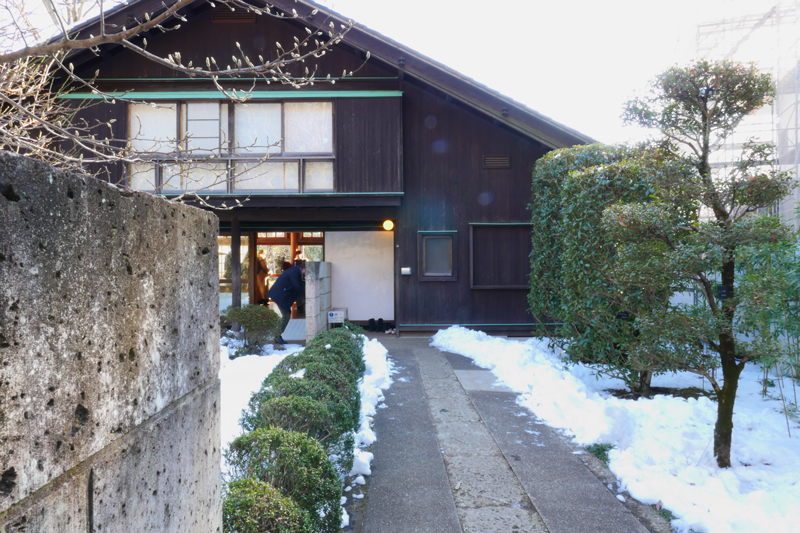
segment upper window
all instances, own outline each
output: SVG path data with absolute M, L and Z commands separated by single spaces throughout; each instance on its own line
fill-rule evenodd
M 456 231 L 422 231 L 418 233 L 419 281 L 457 281 L 456 246 Z
M 316 101 L 234 104 L 219 102 L 199 102 L 130 104 L 130 137 L 132 150 L 140 154 L 145 162 L 130 165 L 129 185 L 135 189 L 169 193 L 187 191 L 263 193 L 332 192 L 334 188 L 333 103 Z

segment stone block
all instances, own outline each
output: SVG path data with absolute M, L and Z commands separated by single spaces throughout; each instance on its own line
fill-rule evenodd
M 0 473 L 7 482 L 0 496 L 0 525 L 11 516 L 4 511 L 24 505 L 31 509 L 48 494 L 52 483 L 116 444 L 140 425 L 180 399 L 217 378 L 219 366 L 219 345 L 217 249 L 218 219 L 213 214 L 147 194 L 122 190 L 93 178 L 65 173 L 21 156 L 0 152 L 0 384 Z M 58 516 L 72 516 L 79 501 L 58 500 L 69 509 Z M 29 526 L 28 531 L 61 531 L 49 526 Z M 211 429 L 199 428 L 197 438 L 209 438 Z M 47 504 L 43 515 L 50 516 L 60 507 Z M 168 497 L 177 500 L 184 498 L 180 489 Z M 129 504 L 127 513 L 139 513 Z M 186 494 L 198 487 L 185 487 Z

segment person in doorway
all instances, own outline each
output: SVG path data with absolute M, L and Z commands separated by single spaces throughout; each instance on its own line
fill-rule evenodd
M 305 292 L 305 284 L 304 280 L 305 268 L 305 262 L 300 262 L 299 264 L 284 271 L 274 283 L 268 292 L 268 295 L 278 307 L 282 316 L 282 320 L 280 333 L 275 342 L 278 344 L 287 344 L 282 335 L 288 325 L 291 318 L 291 307 L 298 298 L 304 298 Z
M 260 305 L 265 305 L 268 303 L 267 296 L 267 281 L 269 274 L 269 269 L 267 266 L 267 260 L 266 249 L 261 248 L 258 253 L 256 260 L 255 301 Z

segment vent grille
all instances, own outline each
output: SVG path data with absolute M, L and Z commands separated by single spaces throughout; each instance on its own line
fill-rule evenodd
M 510 164 L 510 156 L 506 155 L 485 155 L 483 158 L 483 169 L 509 169 L 511 165 Z
M 235 10 L 222 6 L 224 7 L 219 7 L 213 10 L 212 15 L 212 22 L 217 23 L 254 23 L 256 20 L 256 13 L 251 11 L 246 11 L 242 9 Z

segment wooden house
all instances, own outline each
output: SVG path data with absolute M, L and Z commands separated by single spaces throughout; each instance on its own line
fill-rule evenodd
M 97 86 L 105 92 L 136 98 L 136 103 L 118 101 L 94 106 L 82 113 L 88 119 L 115 120 L 111 127 L 115 139 L 131 139 L 135 147 L 162 143 L 172 155 L 139 165 L 109 166 L 108 179 L 169 196 L 185 188 L 180 149 L 193 150 L 195 184 L 212 205 L 243 203 L 241 208 L 217 211 L 223 233 L 234 241 L 248 236 L 251 289 L 257 246 L 270 243 L 323 244 L 324 260 L 332 264 L 332 306 L 347 308 L 349 317 L 357 322 L 379 317 L 396 324 L 398 332 L 431 331 L 455 324 L 497 333 L 528 334 L 535 325 L 527 306 L 530 243 L 528 206 L 532 168 L 537 159 L 550 150 L 593 140 L 369 29 L 356 25 L 330 53 L 306 65 L 320 77 L 354 71 L 354 75 L 333 83 L 317 83 L 297 89 L 261 80 L 226 81 L 225 86 L 253 92 L 247 104 L 230 102 L 209 80 L 188 78 L 119 46 L 106 46 L 98 53 L 83 52 L 71 58 L 77 73 L 88 78 L 97 73 Z M 274 53 L 275 41 L 290 42 L 307 34 L 304 30 L 347 20 L 306 0 L 273 0 L 274 7 L 291 15 L 284 18 L 261 16 L 197 1 L 184 10 L 180 30 L 145 35 L 148 51 L 166 56 L 179 50 L 183 63 L 205 64 L 206 57 L 214 57 L 221 67 L 238 47 L 251 58 Z M 124 25 L 161 5 L 161 1 L 141 0 L 118 8 L 108 19 Z M 88 94 L 73 94 L 72 98 L 98 98 Z

